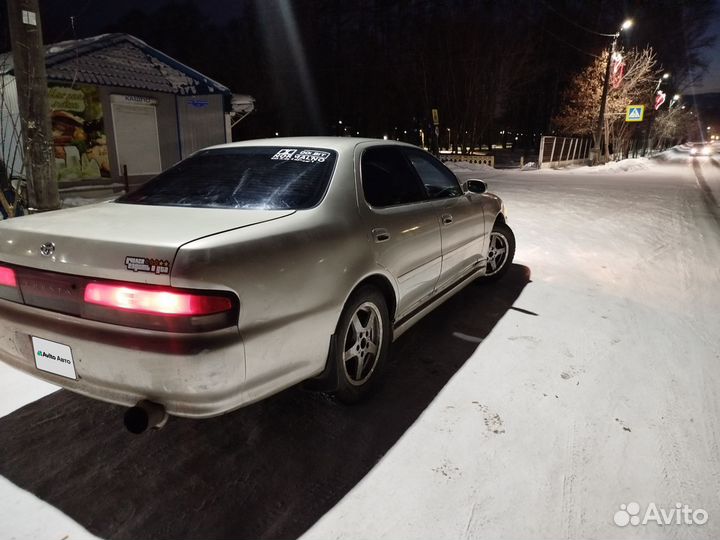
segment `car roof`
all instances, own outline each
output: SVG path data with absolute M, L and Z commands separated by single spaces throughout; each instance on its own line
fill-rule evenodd
M 373 143 L 418 148 L 417 146 L 398 141 L 381 139 L 350 137 L 308 136 L 302 137 L 280 137 L 250 140 L 235 142 L 208 147 L 211 149 L 245 147 L 260 146 L 314 148 L 321 148 L 333 150 L 340 152 L 352 151 L 358 144 L 367 143 Z

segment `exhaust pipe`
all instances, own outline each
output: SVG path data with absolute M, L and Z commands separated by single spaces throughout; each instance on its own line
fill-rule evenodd
M 147 400 L 141 400 L 135 406 L 128 409 L 124 415 L 124 424 L 127 430 L 134 434 L 140 434 L 149 429 L 161 429 L 166 423 L 168 419 L 168 415 L 164 406 L 160 404 Z

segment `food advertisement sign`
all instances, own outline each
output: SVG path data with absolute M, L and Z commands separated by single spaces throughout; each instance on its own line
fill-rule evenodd
M 89 85 L 77 85 L 73 86 L 51 85 L 48 90 L 51 113 L 54 152 L 59 180 L 76 180 L 105 177 L 110 177 L 110 171 L 107 142 L 103 124 L 103 114 L 98 87 Z

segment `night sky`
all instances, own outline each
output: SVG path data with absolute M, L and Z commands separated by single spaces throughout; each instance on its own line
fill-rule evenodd
M 337 134 L 339 120 L 355 134 L 398 137 L 428 127 L 430 107 L 441 108 L 441 123 L 457 133 L 469 131 L 481 139 L 508 129 L 532 133 L 550 129 L 551 118 L 559 109 L 559 96 L 571 76 L 579 71 L 608 44 L 608 38 L 596 35 L 597 31 L 610 32 L 627 16 L 637 19 L 634 29 L 622 38 L 626 47 L 641 47 L 649 43 L 658 51 L 659 68 L 673 70 L 677 74 L 669 93 L 720 92 L 720 42 L 693 49 L 692 39 L 697 27 L 692 14 L 713 4 L 713 0 L 624 0 L 521 0 L 517 1 L 467 0 L 396 0 L 318 1 L 298 0 L 290 1 L 297 24 L 294 37 L 282 17 L 284 2 L 267 0 L 213 0 L 173 2 L 168 0 L 126 0 L 117 3 L 98 0 L 40 0 L 46 43 L 90 36 L 111 31 L 132 33 L 155 47 L 230 87 L 235 92 L 255 95 L 258 105 L 257 114 L 241 126 L 240 137 L 319 133 Z M 700 82 L 690 84 L 692 76 L 703 72 L 690 57 L 694 54 L 710 66 Z M 703 30 L 708 37 L 720 33 L 717 11 Z M 458 105 L 472 99 L 474 109 L 468 112 Z M 677 16 L 681 4 L 690 18 Z M 7 49 L 7 36 L 0 43 Z M 686 45 L 691 52 L 678 52 Z
M 41 6 L 46 26 L 46 36 L 50 43 L 72 38 L 73 32 L 69 16 L 75 16 L 75 31 L 78 36 L 87 36 L 96 34 L 131 11 L 136 9 L 150 13 L 162 5 L 167 4 L 168 0 L 124 0 L 120 2 L 109 2 L 101 0 L 65 0 L 61 2 L 54 0 L 41 0 Z M 242 14 L 242 6 L 249 0 L 190 0 L 207 16 L 219 23 Z M 703 54 L 710 67 L 697 89 L 700 92 L 711 92 L 720 91 L 720 39 Z M 712 25 L 714 34 L 720 34 L 720 18 L 716 18 Z M 716 2 L 720 7 L 720 2 Z

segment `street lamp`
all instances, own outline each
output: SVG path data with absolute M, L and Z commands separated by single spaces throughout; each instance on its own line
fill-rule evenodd
M 622 31 L 630 28 L 633 24 L 632 19 L 627 19 L 622 24 L 619 30 L 615 33 L 610 35 L 613 39 L 608 51 L 608 56 L 601 100 L 599 116 L 595 139 L 596 143 L 594 159 L 596 164 L 599 163 L 601 153 L 605 153 L 604 149 L 607 148 L 607 139 L 602 145 L 601 141 L 606 109 L 610 75 L 612 57 L 616 46 L 617 41 Z
M 659 79 L 655 89 L 656 94 L 660 87 L 663 82 L 664 81 L 670 78 L 670 74 L 669 72 L 665 72 Z

